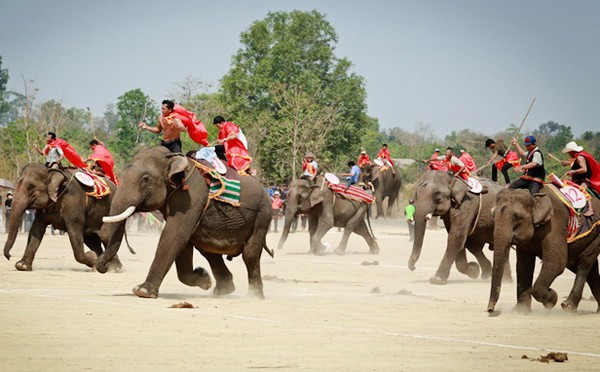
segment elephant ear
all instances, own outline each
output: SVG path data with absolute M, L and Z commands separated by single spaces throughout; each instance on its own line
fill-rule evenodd
M 462 201 L 466 194 L 468 190 L 468 187 L 466 183 L 461 180 L 457 179 L 456 177 L 452 177 L 451 181 L 451 196 L 452 198 L 457 204 L 459 206 L 461 205 Z
M 168 179 L 171 180 L 174 174 L 182 172 L 188 171 L 189 165 L 187 158 L 181 154 L 168 154 L 167 159 L 169 163 L 168 174 Z
M 66 180 L 65 176 L 62 172 L 58 171 L 51 171 L 49 176 L 48 189 L 48 193 L 50 198 L 53 202 L 57 202 L 60 188 Z
M 533 209 L 533 223 L 535 227 L 537 227 L 550 221 L 550 220 L 553 215 L 553 207 L 550 198 L 546 194 L 542 193 L 537 193 L 533 195 L 534 204 Z
M 310 200 L 310 207 L 312 208 L 317 205 L 323 202 L 323 196 L 321 191 L 319 187 L 315 186 L 316 187 L 313 187 L 310 193 L 309 202 Z
M 380 171 L 378 166 L 374 165 L 373 165 L 371 169 L 371 175 L 372 181 L 376 181 L 379 177 L 380 175 Z

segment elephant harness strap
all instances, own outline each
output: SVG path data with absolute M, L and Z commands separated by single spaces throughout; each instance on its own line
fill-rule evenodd
M 584 207 L 578 209 L 573 206 L 573 202 L 567 197 L 553 184 L 546 184 L 545 186 L 554 192 L 557 197 L 561 200 L 569 212 L 570 216 L 567 226 L 567 243 L 571 243 L 586 236 L 592 232 L 596 227 L 600 226 L 600 219 L 596 214 L 586 215 L 589 210 L 591 203 L 591 197 L 587 191 L 578 185 L 570 183 L 569 186 L 577 187 L 584 194 L 587 201 Z
M 196 167 L 203 175 L 209 187 L 209 199 L 213 199 L 230 204 L 236 207 L 240 205 L 241 183 L 239 179 L 227 178 L 219 173 L 216 169 L 210 167 L 202 162 L 198 161 L 192 159 Z M 233 177 L 237 177 L 237 173 L 236 175 Z

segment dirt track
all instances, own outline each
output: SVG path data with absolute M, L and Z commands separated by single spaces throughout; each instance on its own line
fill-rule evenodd
M 515 300 L 515 284 L 504 284 L 495 316 L 489 316 L 486 310 L 490 281 L 464 277 L 453 269 L 447 286 L 430 285 L 428 279 L 435 271 L 442 255 L 446 236 L 445 230 L 428 231 L 422 256 L 414 273 L 406 267 L 412 244 L 408 240 L 406 224 L 398 220 L 374 221 L 374 228 L 381 250 L 380 255 L 368 255 L 366 243 L 356 236 L 351 237 L 346 256 L 336 256 L 329 248 L 325 257 L 308 255 L 308 232 L 292 233 L 283 250 L 277 251 L 274 260 L 263 253 L 262 270 L 266 300 L 262 301 L 246 298 L 246 272 L 240 257 L 229 263 L 237 289 L 230 297 L 212 298 L 209 292 L 179 284 L 174 268 L 167 275 L 156 300 L 139 299 L 131 293 L 132 286 L 143 282 L 151 262 L 159 234 L 130 234 L 130 241 L 139 254 L 133 256 L 125 248 L 120 251 L 124 272 L 101 275 L 74 262 L 67 236 L 45 236 L 31 272 L 19 272 L 13 267 L 25 248 L 26 235 L 20 235 L 15 245 L 12 261 L 0 260 L 0 358 L 3 371 L 76 370 L 241 370 L 266 369 L 289 370 L 419 370 L 562 370 L 597 370 L 600 363 L 600 344 L 596 333 L 600 319 L 587 287 L 578 315 L 565 314 L 559 306 L 549 311 L 535 302 L 532 315 L 524 316 L 510 312 Z M 532 360 L 551 351 L 567 351 L 569 360 L 565 363 L 543 363 Z M 559 294 L 559 303 L 568 294 L 573 280 L 572 273 L 564 273 L 553 286 Z M 334 247 L 342 236 L 333 228 L 324 239 Z M 171 305 L 186 301 L 195 309 L 170 309 Z M 279 233 L 267 236 L 270 247 L 276 249 Z M 198 254 L 195 259 L 197 266 L 207 267 L 206 261 Z M 0 235 L 2 247 L 7 235 Z

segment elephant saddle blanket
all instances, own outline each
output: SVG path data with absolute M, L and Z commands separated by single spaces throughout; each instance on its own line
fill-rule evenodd
M 212 164 L 204 160 L 193 160 L 195 165 L 203 175 L 209 187 L 209 199 L 214 199 L 218 201 L 224 202 L 237 207 L 240 205 L 241 184 L 238 173 L 230 167 L 226 167 L 227 171 L 223 174 L 213 167 Z
M 359 187 L 353 186 L 348 187 L 344 184 L 335 184 L 328 182 L 326 182 L 327 185 L 336 195 L 341 196 L 347 199 L 363 202 L 369 204 L 373 204 L 375 200 L 375 196 Z
M 577 185 L 567 181 L 567 186 L 560 189 L 553 184 L 544 185 L 552 190 L 569 210 L 570 217 L 567 226 L 567 243 L 571 243 L 586 236 L 596 228 L 600 226 L 600 219 L 597 214 L 591 212 L 591 197 L 586 190 Z M 585 198 L 586 202 L 578 204 L 579 198 Z M 572 190 L 576 188 L 578 192 Z
M 92 191 L 86 192 L 86 195 L 93 197 L 97 199 L 101 199 L 107 195 L 109 195 L 111 191 L 105 179 L 95 174 L 88 171 L 78 170 L 74 172 L 74 176 L 78 181 L 80 183 L 92 189 Z

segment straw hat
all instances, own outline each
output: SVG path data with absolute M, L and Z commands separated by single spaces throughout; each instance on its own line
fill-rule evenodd
M 312 152 L 307 152 L 305 156 L 305 158 L 314 158 L 314 156 Z
M 565 147 L 562 151 L 562 153 L 575 152 L 579 152 L 583 150 L 583 148 L 582 146 L 578 146 L 576 142 L 572 141 L 568 143 L 567 143 Z

